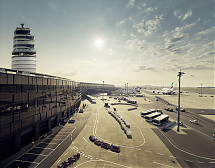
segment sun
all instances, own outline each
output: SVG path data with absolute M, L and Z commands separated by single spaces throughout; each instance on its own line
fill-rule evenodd
M 95 46 L 99 48 L 102 48 L 104 44 L 104 42 L 101 38 L 97 38 L 95 41 Z

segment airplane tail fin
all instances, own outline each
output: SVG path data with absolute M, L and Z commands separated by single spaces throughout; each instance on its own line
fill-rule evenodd
M 173 87 L 173 81 L 170 88 L 172 89 Z

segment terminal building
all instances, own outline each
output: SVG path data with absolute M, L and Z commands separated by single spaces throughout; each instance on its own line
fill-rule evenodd
M 53 127 L 58 126 L 60 122 L 61 122 L 70 115 L 74 113 L 80 105 L 81 101 L 81 92 L 79 83 L 68 79 L 55 76 L 46 75 L 42 74 L 31 73 L 27 75 L 23 74 L 19 71 L 8 69 L 1 69 L 0 76 L 0 146 L 0 154 L 1 158 L 0 160 L 18 151 L 23 147 L 32 142 L 40 138 L 44 134 L 50 131 Z

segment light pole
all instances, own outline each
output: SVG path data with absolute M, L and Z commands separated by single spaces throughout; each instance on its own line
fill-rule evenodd
M 183 74 L 185 74 L 183 71 L 182 73 L 180 69 L 180 73 L 179 71 L 177 76 L 179 76 L 179 90 L 178 103 L 178 123 L 177 132 L 179 132 L 179 130 L 180 124 L 179 126 L 180 122 L 180 79 Z
M 103 83 L 103 94 L 102 99 L 104 102 L 104 80 Z
M 128 94 L 128 82 L 127 84 L 127 96 Z

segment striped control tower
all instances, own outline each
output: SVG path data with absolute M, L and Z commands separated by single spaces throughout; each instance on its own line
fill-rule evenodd
M 36 51 L 34 48 L 34 36 L 30 34 L 30 28 L 24 28 L 24 24 L 22 22 L 21 27 L 17 27 L 15 31 L 14 32 L 13 44 L 12 59 L 12 69 L 22 71 L 32 72 L 36 73 Z

